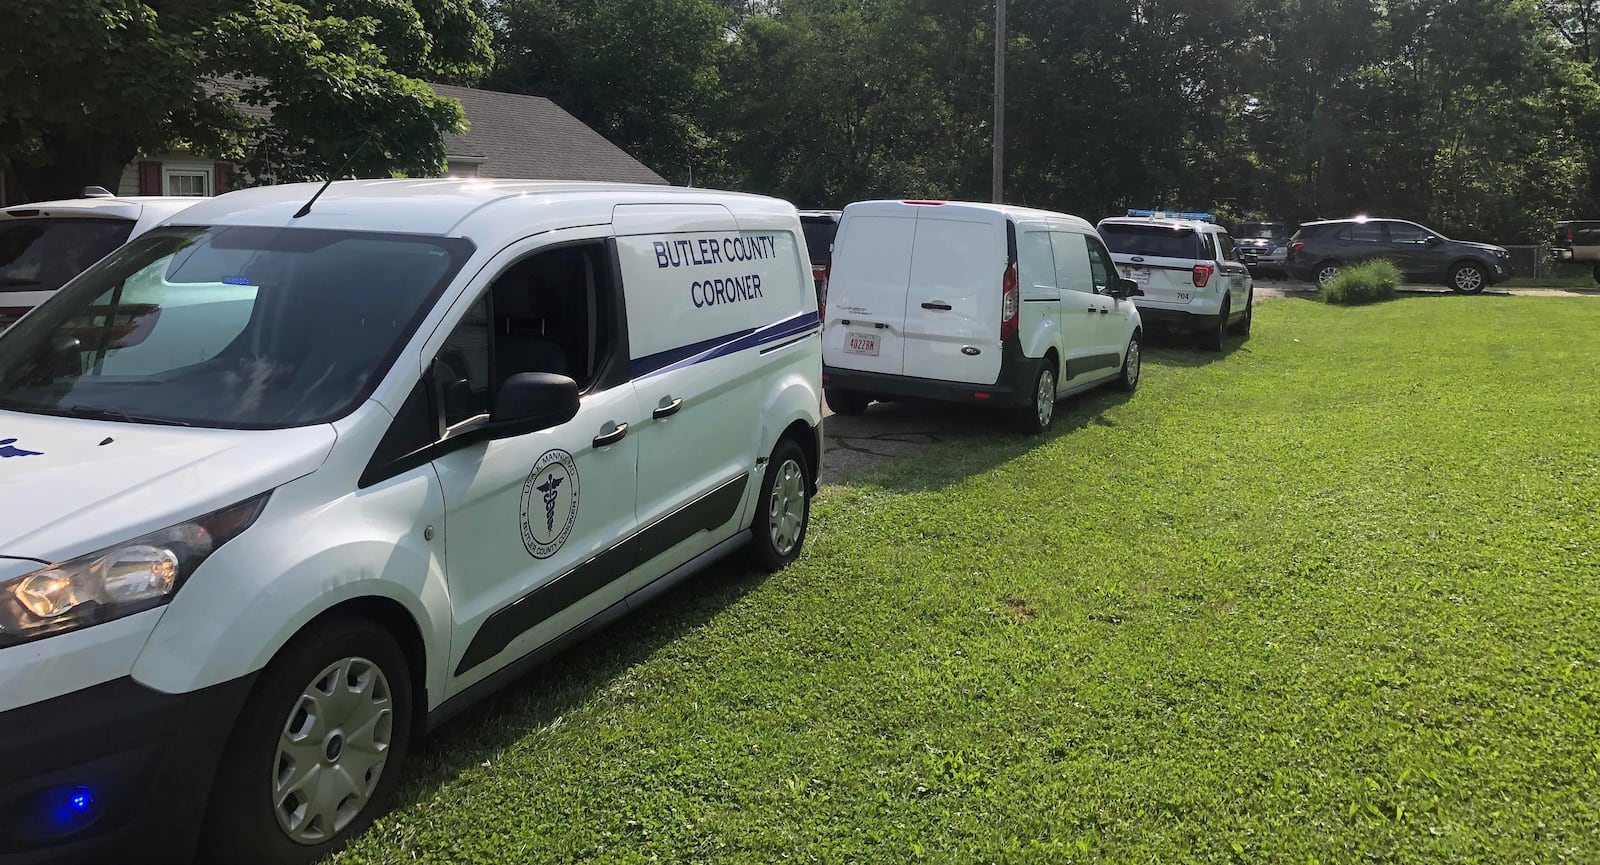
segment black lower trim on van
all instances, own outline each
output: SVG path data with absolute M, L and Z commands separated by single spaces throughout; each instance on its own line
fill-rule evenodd
M 0 862 L 28 865 L 99 865 L 110 862 L 138 865 L 188 861 L 193 855 L 213 775 L 233 725 L 256 677 L 252 674 L 190 693 L 166 694 L 124 677 L 1 713 L 0 765 L 6 768 L 0 783 Z M 65 804 L 67 794 L 77 796 L 70 809 Z
M 994 384 L 978 384 L 854 370 L 823 366 L 823 389 L 854 393 L 878 399 L 918 399 L 991 405 L 1024 406 L 1031 404 L 1033 379 L 1040 359 L 1027 357 L 1016 339 L 1003 340 L 1001 369 Z

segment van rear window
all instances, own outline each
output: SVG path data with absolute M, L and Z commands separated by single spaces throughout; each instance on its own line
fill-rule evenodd
M 124 219 L 23 218 L 0 221 L 0 290 L 37 291 L 53 291 L 127 241 L 135 223 Z
M 1198 234 L 1191 228 L 1172 228 L 1154 225 L 1107 224 L 1099 227 L 1099 232 L 1112 253 L 1159 257 L 1190 259 L 1204 259 Z
M 831 259 L 831 248 L 837 232 L 838 223 L 832 219 L 821 218 L 819 219 L 802 219 L 802 227 L 811 263 L 816 264 L 826 264 Z

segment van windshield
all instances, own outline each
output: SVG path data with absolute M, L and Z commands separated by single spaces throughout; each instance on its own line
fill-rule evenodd
M 1208 258 L 1202 252 L 1198 234 L 1191 228 L 1175 228 L 1158 225 L 1113 224 L 1099 225 L 1099 232 L 1112 253 L 1159 257 L 1191 259 Z
M 370 395 L 421 320 L 473 250 L 463 239 L 308 229 L 241 227 L 174 227 L 147 233 L 105 259 L 0 336 L 0 410 L 149 423 L 240 429 L 282 428 L 328 422 L 348 414 Z

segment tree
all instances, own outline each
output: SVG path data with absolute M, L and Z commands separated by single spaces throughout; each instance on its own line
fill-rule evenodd
M 726 49 L 728 32 L 739 11 L 726 0 L 499 0 L 492 7 L 497 63 L 488 83 L 491 88 L 547 97 L 662 174 L 683 182 L 696 163 L 703 163 L 712 149 L 705 126 L 720 92 L 716 59 Z
M 114 187 L 124 167 L 139 154 L 183 145 L 245 160 L 246 170 L 284 180 L 327 175 L 366 141 L 350 170 L 364 174 L 437 171 L 443 164 L 441 134 L 462 128 L 460 105 L 434 95 L 423 80 L 470 81 L 492 61 L 480 0 L 55 0 L 46 4 L 20 0 L 0 0 L 0 19 L 9 22 L 0 51 L 0 153 L 27 198 L 71 197 L 87 184 Z M 272 124 L 256 122 L 236 108 L 236 100 L 271 108 Z

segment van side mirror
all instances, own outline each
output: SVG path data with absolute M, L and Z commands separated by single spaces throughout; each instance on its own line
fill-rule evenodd
M 1125 277 L 1119 277 L 1109 293 L 1114 298 L 1121 299 L 1140 296 L 1144 296 L 1144 292 L 1135 280 Z
M 513 437 L 555 427 L 572 419 L 578 412 L 581 398 L 577 384 L 572 378 L 552 373 L 520 373 L 508 377 L 496 392 L 490 417 L 483 427 L 485 437 L 491 439 Z

